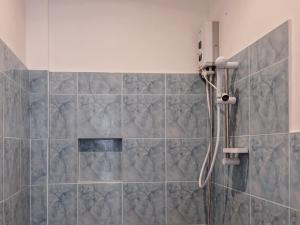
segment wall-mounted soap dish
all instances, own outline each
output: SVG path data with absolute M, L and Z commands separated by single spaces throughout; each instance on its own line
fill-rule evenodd
M 223 165 L 240 165 L 239 153 L 240 154 L 248 154 L 249 152 L 248 148 L 223 148 L 223 153 L 226 154 L 230 154 L 230 157 L 224 157 L 222 161 Z
M 248 152 L 248 148 L 224 148 L 223 151 L 223 153 L 238 154 L 247 154 Z

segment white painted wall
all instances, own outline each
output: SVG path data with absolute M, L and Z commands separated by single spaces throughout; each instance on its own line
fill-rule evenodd
M 300 2 L 296 0 L 226 0 L 226 2 L 222 0 L 209 0 L 209 18 L 212 20 L 216 20 L 220 21 L 220 53 L 226 57 L 230 57 L 255 41 L 279 25 L 287 20 L 291 19 L 291 43 L 290 82 L 290 131 L 300 131 L 300 63 Z
M 57 71 L 91 71 L 128 72 L 197 72 L 197 41 L 201 23 L 207 19 L 208 13 L 208 5 L 206 0 L 109 0 L 50 0 L 49 15 L 49 69 Z M 47 57 L 44 50 L 46 33 L 44 29 L 47 16 L 44 5 L 46 0 L 28 0 L 27 15 L 28 26 L 27 41 L 27 65 L 33 69 L 48 68 Z M 36 6 L 41 4 L 44 6 Z
M 8 45 L 10 49 L 12 49 L 17 56 L 25 63 L 25 0 L 0 0 L 0 38 Z
M 49 52 L 48 49 L 49 43 L 48 8 L 48 0 L 26 0 L 26 66 L 31 69 L 48 69 L 49 57 L 48 58 Z

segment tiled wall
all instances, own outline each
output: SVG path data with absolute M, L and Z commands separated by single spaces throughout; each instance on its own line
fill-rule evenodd
M 197 187 L 197 179 L 207 146 L 207 114 L 204 84 L 197 74 L 118 74 L 96 73 L 67 73 L 40 71 L 30 71 L 31 99 L 31 132 L 32 136 L 31 155 L 31 189 L 32 225 L 97 225 L 139 225 L 143 224 L 154 225 L 168 224 L 173 225 L 206 224 L 205 192 Z M 78 138 L 123 138 L 123 146 L 121 150 L 103 151 L 101 147 L 78 149 Z
M 29 195 L 30 169 L 30 151 L 29 112 L 29 79 L 28 72 L 25 67 L 8 47 L 0 39 L 0 225 L 30 225 L 30 199 Z
M 230 73 L 230 85 L 231 93 L 239 98 L 236 106 L 230 106 L 230 143 L 237 147 L 248 147 L 251 154 L 241 156 L 241 165 L 236 167 L 221 165 L 222 153 L 219 154 L 219 161 L 216 167 L 214 179 L 215 183 L 214 198 L 214 219 L 215 225 L 251 225 L 263 224 L 282 225 L 293 225 L 300 224 L 300 198 L 299 159 L 300 134 L 289 134 L 288 87 L 289 40 L 288 33 L 289 26 L 286 22 L 259 40 L 236 55 L 232 59 L 240 62 L 239 70 Z
M 197 183 L 198 176 L 208 143 L 207 136 L 207 110 L 204 84 L 197 75 L 187 74 L 123 74 L 29 71 L 30 96 L 31 170 L 31 225 L 71 225 L 116 224 L 132 225 L 141 224 L 154 225 L 167 224 L 173 225 L 205 224 L 207 220 L 207 202 L 205 190 L 199 189 Z M 295 225 L 300 223 L 300 179 L 299 175 L 300 151 L 300 133 L 289 134 L 288 101 L 288 67 L 289 62 L 288 23 L 285 23 L 236 55 L 232 59 L 240 62 L 239 70 L 230 73 L 230 92 L 239 98 L 237 104 L 230 107 L 230 142 L 233 147 L 249 147 L 250 153 L 239 157 L 242 165 L 235 167 L 223 166 L 221 162 L 223 155 L 220 151 L 214 173 L 213 212 L 213 221 L 215 225 L 252 225 L 261 224 L 284 225 Z M 78 138 L 123 138 L 123 146 L 121 151 L 104 151 L 100 148 L 82 150 L 78 149 Z
M 118 74 L 96 73 L 50 73 L 46 71 L 28 71 L 4 43 L 0 42 L 0 224 L 29 225 L 62 225 L 119 225 L 161 224 L 180 225 L 205 224 L 207 219 L 207 202 L 205 190 L 199 189 L 197 185 L 198 176 L 208 143 L 207 136 L 207 114 L 204 84 L 197 75 L 187 74 Z M 254 225 L 258 224 L 289 225 L 300 224 L 300 133 L 289 133 L 288 118 L 288 66 L 289 60 L 288 23 L 285 23 L 236 55 L 232 59 L 240 62 L 240 68 L 230 74 L 230 89 L 232 94 L 238 97 L 238 103 L 230 108 L 230 142 L 232 146 L 249 148 L 250 154 L 241 156 L 241 165 L 237 167 L 222 166 L 221 162 L 223 155 L 220 151 L 214 174 L 213 211 L 213 221 L 215 225 Z M 81 151 L 78 147 L 78 138 L 123 138 L 123 148 L 119 151 L 104 151 L 99 148 Z

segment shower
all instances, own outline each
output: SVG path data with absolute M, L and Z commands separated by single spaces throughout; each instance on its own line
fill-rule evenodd
M 221 123 L 221 108 L 225 109 L 224 110 L 224 150 L 223 148 L 224 157 L 222 161 L 223 165 L 239 165 L 240 161 L 237 154 L 248 153 L 248 148 L 238 148 L 230 147 L 229 142 L 229 105 L 234 105 L 237 101 L 236 96 L 229 96 L 229 70 L 235 70 L 239 67 L 239 62 L 232 62 L 222 56 L 219 56 L 219 27 L 218 22 L 206 22 L 203 27 L 203 32 L 200 33 L 199 52 L 200 74 L 205 83 L 207 105 L 208 111 L 208 116 L 210 128 L 210 141 L 199 176 L 199 187 L 204 188 L 209 181 L 214 168 L 220 145 Z M 213 128 L 214 120 L 212 112 L 214 103 L 216 106 L 216 140 L 214 145 L 213 143 L 214 133 Z M 216 99 L 212 99 L 214 95 Z M 213 93 L 215 90 L 216 94 Z
M 201 77 L 205 80 L 207 104 L 208 110 L 208 115 L 210 126 L 211 133 L 213 133 L 212 118 L 212 110 L 211 99 L 213 95 L 209 90 L 209 86 L 213 88 L 216 92 L 216 109 L 217 113 L 216 116 L 217 122 L 216 141 L 215 146 L 212 146 L 212 141 L 210 142 L 200 173 L 199 180 L 199 187 L 203 189 L 209 180 L 213 170 L 219 148 L 221 124 L 220 119 L 221 115 L 220 111 L 221 105 L 224 105 L 225 111 L 225 130 L 224 128 L 225 144 L 224 153 L 230 154 L 230 150 L 234 154 L 234 148 L 229 149 L 228 132 L 228 104 L 236 104 L 236 98 L 232 96 L 229 96 L 228 83 L 228 69 L 237 69 L 239 62 L 228 62 L 228 60 L 221 56 L 216 59 L 214 66 L 204 66 L 201 72 Z M 228 155 L 223 159 L 223 164 L 239 165 L 239 160 L 236 156 L 232 158 Z M 216 75 L 217 80 L 215 86 L 212 82 L 211 76 L 213 76 Z M 235 153 L 239 153 L 239 149 L 237 149 Z M 214 137 L 211 135 L 211 139 Z

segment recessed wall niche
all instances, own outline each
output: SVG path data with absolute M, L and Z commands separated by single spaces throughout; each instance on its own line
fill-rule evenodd
M 104 138 L 96 139 L 78 139 L 79 161 L 79 182 L 89 182 L 94 181 L 98 182 L 105 181 L 120 181 L 122 178 L 121 162 L 122 142 L 122 138 Z

